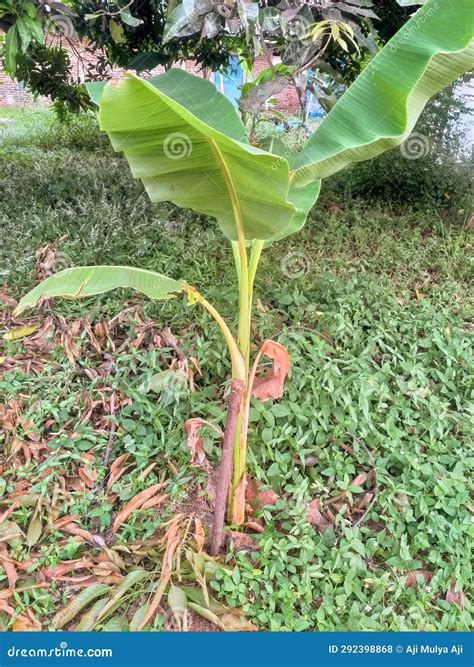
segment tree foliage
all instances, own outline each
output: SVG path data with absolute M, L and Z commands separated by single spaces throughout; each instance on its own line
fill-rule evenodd
M 269 60 L 276 54 L 289 69 L 285 77 L 303 91 L 308 86 L 322 98 L 331 94 L 331 82 L 350 83 L 359 73 L 372 53 L 392 35 L 409 16 L 410 8 L 402 9 L 391 0 L 378 1 L 375 11 L 371 0 L 293 2 L 289 0 L 227 0 L 223 3 L 215 3 L 210 0 L 185 0 L 181 4 L 175 0 L 142 0 L 102 2 L 98 0 L 47 2 L 43 0 L 0 0 L 0 29 L 4 34 L 2 53 L 3 65 L 9 74 L 26 85 L 36 95 L 48 95 L 67 111 L 88 106 L 87 96 L 80 79 L 97 80 L 105 78 L 113 65 L 144 72 L 162 64 L 167 69 L 180 60 L 192 59 L 205 70 L 222 71 L 229 67 L 232 54 L 238 53 L 250 68 L 255 55 L 265 53 Z M 77 75 L 70 56 L 80 38 L 86 45 L 86 54 L 76 53 L 76 58 L 82 61 L 82 76 Z M 321 73 L 315 79 L 301 76 L 311 69 Z M 93 52 L 94 58 L 87 58 L 87 51 Z

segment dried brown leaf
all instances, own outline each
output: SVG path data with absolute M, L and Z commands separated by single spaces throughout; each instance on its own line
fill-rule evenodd
M 408 573 L 405 577 L 405 587 L 418 587 L 417 577 L 421 577 L 426 581 L 424 582 L 429 582 L 433 576 L 431 572 L 425 569 L 420 570 L 415 570 Z
M 280 398 L 283 394 L 284 385 L 290 364 L 290 358 L 287 350 L 280 344 L 267 338 L 262 345 L 260 350 L 260 354 L 270 357 L 273 361 L 272 368 L 267 371 L 262 379 L 256 378 L 253 383 L 252 390 L 252 395 L 262 401 Z
M 320 533 L 324 533 L 328 527 L 329 523 L 325 517 L 321 512 L 320 504 L 320 500 L 321 499 L 317 498 L 307 504 L 306 508 L 307 512 L 307 517 L 308 521 L 318 529 Z
M 138 494 L 128 501 L 121 511 L 116 516 L 112 526 L 112 530 L 115 534 L 120 527 L 127 519 L 134 510 L 138 509 L 161 489 L 165 486 L 165 483 L 159 483 L 151 486 Z
M 220 429 L 204 419 L 198 418 L 190 418 L 185 423 L 185 428 L 187 435 L 187 442 L 191 455 L 191 465 L 195 467 L 200 467 L 209 470 L 210 466 L 203 448 L 203 441 L 199 434 L 200 428 L 205 425 L 210 427 L 216 431 L 223 438 L 223 434 Z
M 272 489 L 262 489 L 262 484 L 256 480 L 252 479 L 247 476 L 247 484 L 245 493 L 246 501 L 249 505 L 248 513 L 253 515 L 253 511 L 260 509 L 268 505 L 274 505 L 279 498 L 279 495 L 275 493 Z

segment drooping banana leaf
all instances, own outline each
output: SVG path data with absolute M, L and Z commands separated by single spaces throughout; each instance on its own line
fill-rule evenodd
M 41 298 L 61 297 L 71 299 L 87 297 L 107 292 L 119 288 L 129 288 L 142 293 L 152 299 L 161 300 L 172 298 L 175 293 L 182 291 L 185 287 L 185 282 L 175 280 L 152 271 L 132 267 L 116 266 L 99 266 L 95 267 L 79 267 L 66 269 L 51 276 L 27 293 L 20 301 L 15 310 L 15 314 L 19 314 L 27 308 L 34 306 Z
M 300 187 L 320 178 L 328 177 L 351 163 L 366 160 L 402 143 L 409 135 L 427 100 L 474 65 L 474 6 L 472 0 L 428 0 L 374 58 L 322 122 L 292 165 L 294 186 Z
M 292 153 L 278 141 L 267 152 L 248 145 L 242 123 L 232 104 L 209 82 L 180 70 L 172 70 L 147 82 L 129 74 L 124 81 L 106 84 L 88 84 L 90 94 L 100 107 L 101 128 L 107 131 L 116 150 L 124 152 L 136 177 L 141 179 L 153 201 L 169 201 L 215 217 L 228 238 L 236 240 L 237 225 L 241 226 L 247 239 L 277 240 L 300 229 L 318 196 L 320 180 L 354 162 L 368 159 L 403 142 L 409 135 L 423 107 L 431 96 L 465 72 L 472 63 L 472 0 L 429 0 L 373 60 L 327 116 L 300 153 Z
M 321 186 L 321 180 L 315 180 L 306 184 L 302 187 L 298 187 L 297 181 L 293 178 L 293 174 L 290 170 L 290 187 L 288 193 L 288 199 L 295 207 L 296 211 L 288 227 L 280 234 L 276 234 L 267 241 L 273 242 L 291 234 L 298 232 L 304 225 L 310 210 L 314 205 L 318 198 Z M 279 139 L 274 137 L 265 142 L 263 147 L 270 153 L 283 157 L 288 161 L 291 171 L 291 166 L 298 157 L 298 153 L 293 152 Z
M 142 181 L 152 201 L 171 201 L 176 204 L 214 217 L 227 237 L 232 240 L 237 240 L 237 224 L 241 224 L 246 239 L 269 239 L 283 234 L 295 215 L 295 207 L 288 201 L 289 179 L 289 167 L 286 159 L 265 152 L 247 143 L 243 125 L 231 102 L 218 92 L 212 83 L 178 69 L 171 70 L 146 82 L 129 73 L 124 80 L 109 83 L 102 89 L 89 85 L 90 94 L 100 105 L 99 117 L 101 128 L 107 132 L 115 150 L 124 152 L 134 176 Z

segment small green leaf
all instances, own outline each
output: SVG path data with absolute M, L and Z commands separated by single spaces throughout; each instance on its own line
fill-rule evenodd
M 124 29 L 122 25 L 117 22 L 112 18 L 109 23 L 109 31 L 113 40 L 118 44 L 124 43 L 125 41 Z
M 123 22 L 132 27 L 136 27 L 143 23 L 143 20 L 137 18 L 132 16 L 130 12 L 126 9 L 124 9 L 120 11 L 120 17 L 122 18 Z

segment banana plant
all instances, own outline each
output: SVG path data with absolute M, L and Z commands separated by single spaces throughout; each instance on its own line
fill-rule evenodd
M 139 268 L 106 266 L 70 268 L 55 274 L 31 290 L 18 304 L 17 314 L 46 297 L 85 298 L 117 288 L 131 288 L 153 299 L 167 299 L 182 292 L 189 301 L 201 304 L 218 325 L 226 341 L 232 366 L 234 416 L 228 414 L 227 446 L 232 439 L 233 467 L 227 504 L 229 521 L 240 525 L 244 520 L 244 503 L 248 414 L 252 387 L 262 351 L 275 359 L 275 346 L 268 343 L 250 366 L 250 330 L 254 281 L 262 252 L 268 245 L 300 230 L 319 194 L 321 180 L 355 162 L 367 160 L 406 141 L 428 99 L 465 72 L 472 65 L 473 47 L 472 0 L 445 0 L 428 0 L 369 64 L 326 117 L 300 152 L 292 153 L 277 139 L 264 148 L 249 144 L 243 123 L 233 105 L 209 82 L 177 68 L 145 81 L 130 73 L 122 80 L 89 85 L 89 92 L 99 108 L 100 127 L 109 135 L 114 150 L 124 153 L 134 176 L 142 181 L 151 201 L 168 201 L 215 218 L 234 254 L 239 294 L 238 330 L 235 334 L 217 309 L 191 284 Z M 224 465 L 221 477 L 230 475 Z

